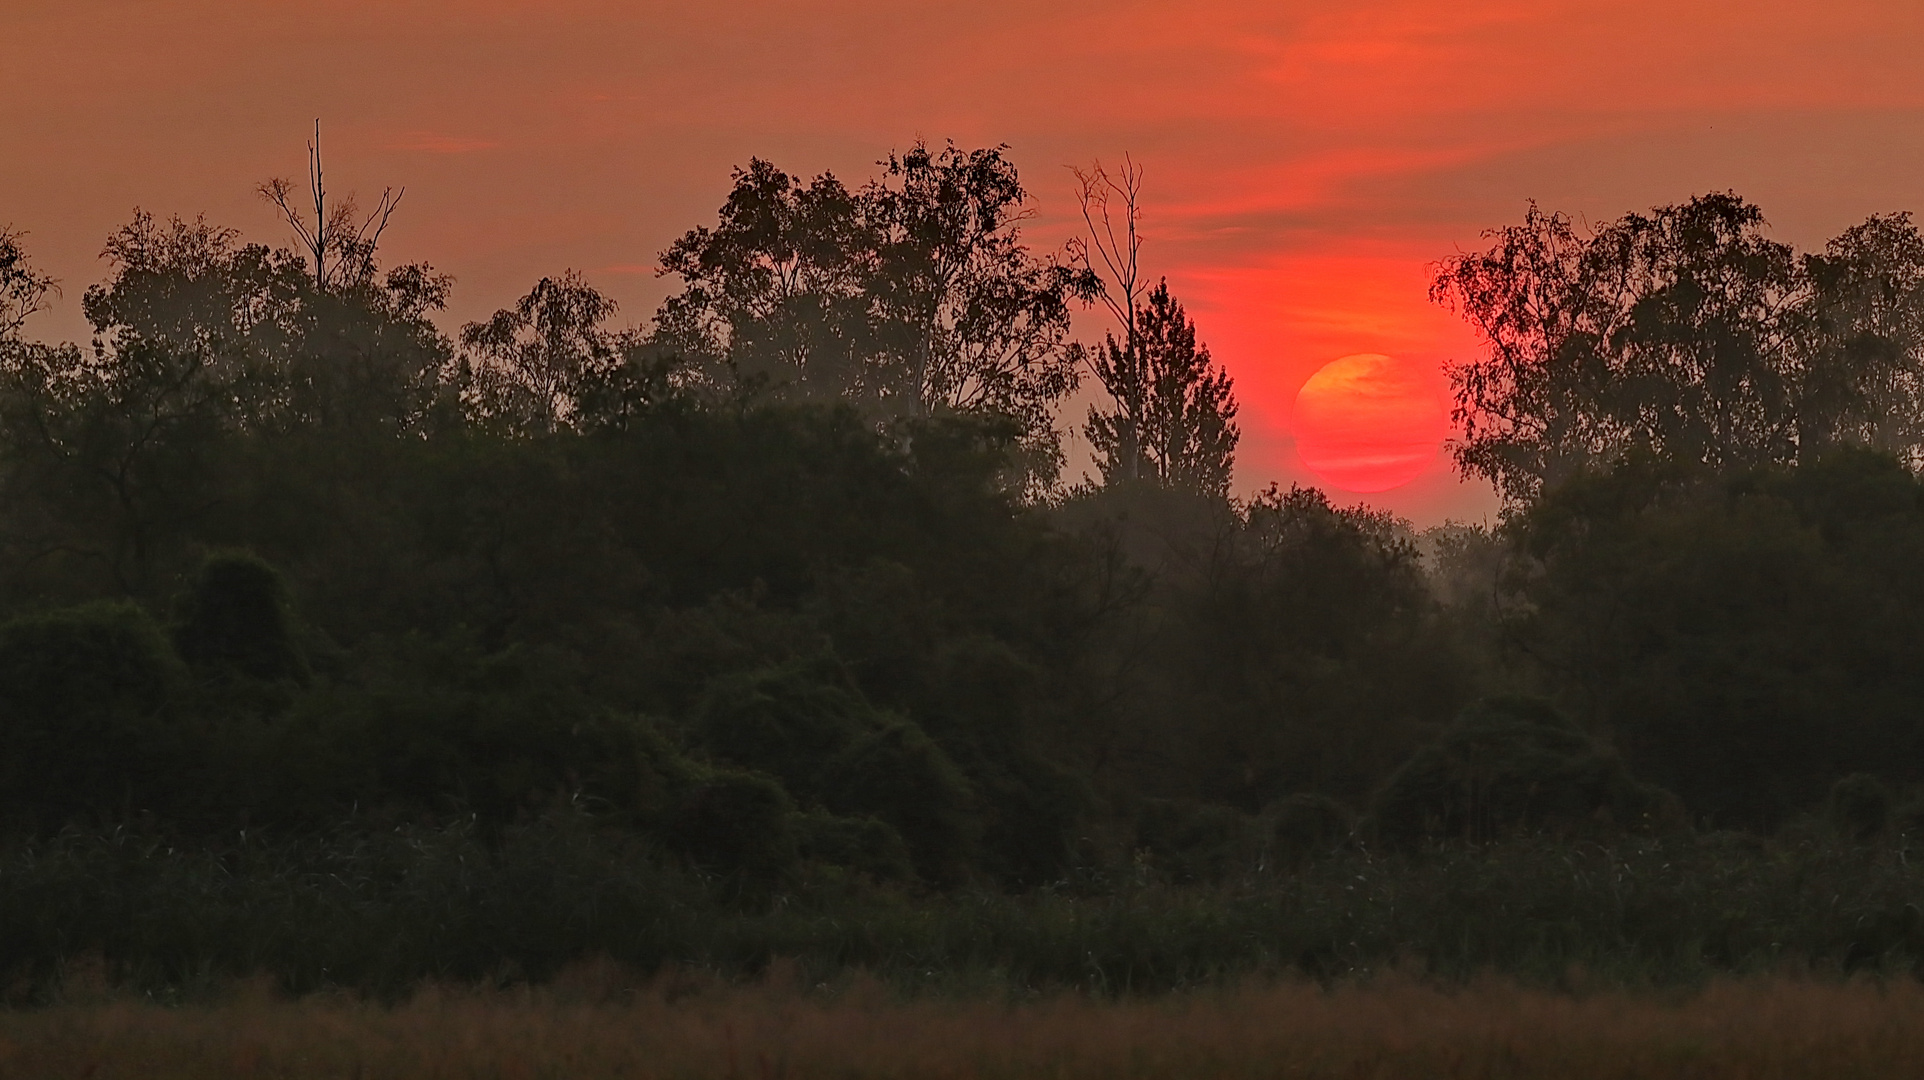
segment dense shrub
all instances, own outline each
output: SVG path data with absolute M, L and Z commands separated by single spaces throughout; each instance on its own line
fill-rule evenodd
M 801 856 L 809 861 L 856 871 L 878 881 L 897 882 L 913 881 L 915 874 L 909 851 L 899 832 L 886 822 L 868 816 L 846 817 L 818 810 L 796 816 L 793 821 Z
M 1337 852 L 1353 838 L 1356 826 L 1355 814 L 1337 801 L 1321 795 L 1300 793 L 1288 797 L 1266 809 L 1261 819 L 1267 828 L 1269 855 L 1281 866 L 1295 866 Z
M 796 869 L 798 857 L 794 803 L 777 782 L 760 774 L 716 769 L 697 776 L 677 802 L 661 830 L 665 843 L 701 872 L 722 878 L 758 897 Z
M 1428 840 L 1455 839 L 1477 842 L 1538 831 L 1579 834 L 1654 827 L 1665 812 L 1664 793 L 1633 780 L 1620 760 L 1547 703 L 1530 699 L 1497 697 L 1471 706 L 1430 746 L 1422 750 L 1391 777 L 1373 805 L 1373 830 L 1387 844 L 1406 846 Z
M 273 567 L 249 554 L 228 552 L 212 555 L 202 563 L 185 597 L 181 619 L 172 636 L 180 657 L 197 672 L 216 674 L 231 673 L 266 681 L 306 681 L 309 668 L 295 641 L 284 581 Z
M 839 812 L 872 815 L 894 827 L 907 845 L 918 875 L 934 883 L 956 882 L 967 874 L 978 829 L 970 784 L 947 755 L 912 722 L 897 719 L 857 740 L 826 766 L 823 782 L 830 806 Z
M 0 626 L 0 814 L 56 827 L 70 817 L 120 816 L 169 807 L 179 780 L 174 774 L 192 761 L 188 736 L 166 710 L 183 681 L 181 669 L 156 623 L 135 605 L 99 603 L 45 614 L 20 617 Z
M 1183 800 L 1152 799 L 1144 801 L 1136 813 L 1134 841 L 1137 852 L 1148 857 L 1150 865 L 1164 878 L 1179 885 L 1218 882 L 1252 865 L 1252 820 L 1231 807 Z
M 851 688 L 832 662 L 817 660 L 729 675 L 713 680 L 695 710 L 692 726 L 695 745 L 715 758 L 777 777 L 793 796 L 818 804 L 823 798 L 823 773 L 831 761 L 852 744 L 885 726 L 887 719 Z
M 1873 775 L 1859 773 L 1840 778 L 1831 788 L 1826 807 L 1829 824 L 1841 835 L 1854 841 L 1868 841 L 1881 836 L 1893 825 L 1896 814 L 1896 800 L 1889 787 Z

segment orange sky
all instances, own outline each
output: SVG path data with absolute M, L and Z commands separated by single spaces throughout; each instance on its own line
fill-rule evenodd
M 1051 5 L 995 0 L 952 5 L 746 0 L 724 5 L 548 0 L 542 3 L 333 0 L 0 0 L 0 221 L 28 231 L 37 262 L 67 282 L 66 300 L 36 328 L 41 337 L 78 335 L 78 294 L 100 276 L 99 243 L 137 204 L 162 214 L 201 212 L 267 242 L 283 236 L 250 188 L 268 175 L 300 175 L 307 125 L 322 117 L 336 189 L 409 188 L 385 248 L 391 260 L 428 259 L 459 278 L 450 327 L 510 302 L 540 275 L 575 266 L 643 321 L 665 290 L 649 272 L 657 252 L 686 228 L 712 220 L 731 167 L 759 154 L 792 171 L 864 177 L 872 161 L 918 136 L 973 145 L 1005 141 L 1039 200 L 1038 247 L 1066 238 L 1074 208 L 1066 165 L 1131 152 L 1147 169 L 1147 261 L 1191 308 L 1204 338 L 1237 377 L 1246 433 L 1237 489 L 1308 478 L 1292 447 L 1290 402 L 1322 363 L 1357 352 L 1436 360 L 1475 348 L 1464 329 L 1423 299 L 1427 264 L 1521 214 L 1525 198 L 1594 219 L 1731 187 L 1763 205 L 1781 238 L 1810 245 L 1875 211 L 1924 207 L 1923 6 L 1912 1 L 1494 0 Z M 1494 499 L 1438 462 L 1428 475 L 1368 500 L 1423 522 L 1485 515 Z

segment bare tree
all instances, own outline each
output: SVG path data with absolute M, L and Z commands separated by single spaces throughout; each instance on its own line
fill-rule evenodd
M 314 140 L 309 143 L 309 186 L 312 202 L 312 222 L 306 216 L 306 208 L 296 204 L 294 183 L 284 178 L 272 178 L 257 188 L 260 197 L 276 206 L 312 259 L 316 287 L 323 291 L 337 291 L 367 284 L 375 272 L 374 256 L 380 238 L 406 190 L 384 189 L 376 208 L 363 218 L 352 192 L 329 210 L 324 182 L 319 119 L 315 120 Z
M 1080 207 L 1088 232 L 1088 239 L 1074 238 L 1067 244 L 1071 264 L 1096 274 L 1104 285 L 1100 297 L 1128 335 L 1133 335 L 1139 299 L 1146 291 L 1139 278 L 1139 200 L 1143 170 L 1126 155 L 1120 176 L 1111 176 L 1098 159 L 1088 171 L 1076 166 L 1069 167 L 1077 182 Z M 1119 226 L 1111 206 L 1112 199 L 1120 202 L 1122 221 Z M 1112 281 L 1116 291 L 1108 289 Z
M 1088 237 L 1072 239 L 1067 247 L 1071 265 L 1094 276 L 1101 285 L 1098 295 L 1122 328 L 1123 340 L 1119 348 L 1111 336 L 1103 348 L 1095 350 L 1091 369 L 1116 404 L 1116 413 L 1104 419 L 1110 442 L 1107 452 L 1119 470 L 1112 478 L 1132 481 L 1140 478 L 1141 434 L 1146 412 L 1146 386 L 1139 330 L 1139 303 L 1145 290 L 1139 274 L 1141 169 L 1126 154 L 1120 175 L 1111 175 L 1098 159 L 1088 171 L 1072 166 Z

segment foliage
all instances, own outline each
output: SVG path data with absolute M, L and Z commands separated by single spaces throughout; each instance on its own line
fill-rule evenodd
M 54 829 L 71 817 L 107 816 L 148 810 L 189 760 L 181 733 L 164 712 L 183 678 L 159 628 L 140 608 L 123 604 L 97 603 L 77 609 L 19 617 L 0 625 L 0 771 L 0 817 Z
M 828 970 L 1124 990 L 1294 969 L 1326 978 L 1412 957 L 1442 973 L 1609 967 L 1655 981 L 1790 962 L 1900 969 L 1922 954 L 1906 848 L 1922 815 L 1924 500 L 1910 425 L 1919 250 L 1907 218 L 1877 218 L 1808 257 L 1766 240 L 1755 207 L 1723 195 L 1617 222 L 1586 238 L 1540 214 L 1448 267 L 1439 285 L 1493 336 L 1489 361 L 1458 371 L 1472 423 L 1462 460 L 1507 485 L 1504 523 L 1430 530 L 1296 486 L 1229 499 L 1230 389 L 1166 288 L 1152 293 L 1105 382 L 1144 360 L 1141 477 L 1061 493 L 1036 486 L 1076 361 L 1066 304 L 1089 295 L 1088 271 L 1033 257 L 1018 240 L 1026 196 L 1001 151 L 914 148 L 859 190 L 751 165 L 713 228 L 691 232 L 664 257 L 684 285 L 647 332 L 609 330 L 612 305 L 578 274 L 551 278 L 453 343 L 434 324 L 450 284 L 423 265 L 331 275 L 203 221 L 140 214 L 109 240 L 110 279 L 87 291 L 88 346 L 0 342 L 0 864 L 0 966 L 30 982 L 89 949 L 169 986 L 200 972 L 272 969 L 290 984 L 398 989 L 424 976 L 540 975 L 596 951 L 651 970 L 670 961 L 739 974 L 784 954 Z M 26 312 L 50 284 L 11 254 L 5 311 Z
M 1582 835 L 1621 829 L 1644 830 L 1676 826 L 1666 819 L 1666 793 L 1635 783 L 1620 761 L 1545 702 L 1528 699 L 1500 698 L 1479 702 L 1464 711 L 1438 741 L 1415 755 L 1388 779 L 1372 810 L 1372 830 L 1387 844 L 1405 846 L 1447 838 L 1483 843 L 1502 836 L 1540 832 Z
M 1841 445 L 1865 445 L 1915 461 L 1923 444 L 1924 339 L 1918 333 L 1924 302 L 1924 243 L 1906 214 L 1873 218 L 1832 241 L 1823 253 L 1802 255 L 1764 236 L 1762 211 L 1730 192 L 1623 217 L 1581 236 L 1567 217 L 1530 208 L 1521 224 L 1486 233 L 1492 247 L 1444 260 L 1431 295 L 1458 310 L 1487 341 L 1488 354 L 1451 370 L 1464 435 L 1455 452 L 1464 471 L 1493 480 L 1512 504 L 1523 504 L 1589 466 L 1607 467 L 1629 455 L 1714 469 L 1737 469 L 1810 460 Z
M 458 378 L 471 413 L 517 433 L 549 433 L 578 419 L 586 387 L 617 364 L 618 342 L 600 325 L 615 313 L 617 304 L 587 284 L 577 272 L 569 271 L 557 278 L 544 278 L 512 308 L 499 310 L 488 321 L 468 324 L 460 336 L 466 350 Z
M 1062 987 L 1115 996 L 1292 973 L 1333 982 L 1398 969 L 1453 983 L 1501 973 L 1548 985 L 1690 986 L 1722 973 L 1914 970 L 1924 946 L 1911 913 L 1920 871 L 1894 847 L 1799 840 L 1749 846 L 1684 836 L 1577 845 L 1532 839 L 1387 856 L 1356 849 L 1288 872 L 1260 871 L 1252 857 L 1222 887 L 1176 888 L 1157 880 L 1112 882 L 1098 894 L 1051 889 L 1020 897 L 981 891 L 918 899 L 844 880 L 744 908 L 740 878 L 703 879 L 649 857 L 646 845 L 564 807 L 508 827 L 492 842 L 466 821 L 435 828 L 353 823 L 302 839 L 253 835 L 194 845 L 133 829 L 69 832 L 0 848 L 0 966 L 14 995 L 48 994 L 63 968 L 91 955 L 103 960 L 110 978 L 160 993 L 218 976 L 268 976 L 296 992 L 335 987 L 397 997 L 424 980 L 545 981 L 568 964 L 599 956 L 646 974 L 696 970 L 728 977 L 751 975 L 786 957 L 813 986 L 863 970 L 906 989 L 971 987 L 1018 992 Z M 752 783 L 731 787 L 751 806 Z
M 0 225 L 0 342 L 5 342 L 14 337 L 29 317 L 42 309 L 49 294 L 56 287 L 53 279 L 33 269 L 20 242 L 21 233 Z
M 1003 415 L 1017 423 L 1033 475 L 1046 484 L 1060 463 L 1049 409 L 1075 387 L 1079 351 L 1069 342 L 1069 300 L 1091 288 L 1083 277 L 1053 261 L 1036 260 L 1019 241 L 1027 194 L 1001 148 L 934 150 L 919 143 L 889 158 L 880 177 L 853 191 L 829 173 L 806 183 L 757 158 L 737 173 L 716 227 L 692 229 L 662 255 L 662 269 L 683 279 L 683 291 L 669 298 L 656 318 L 658 341 L 694 357 L 714 357 L 750 379 L 764 379 L 800 398 L 850 399 L 875 416 L 926 416 L 954 413 Z
M 1235 448 L 1240 437 L 1232 379 L 1196 341 L 1196 327 L 1162 281 L 1134 315 L 1136 322 L 1120 344 L 1110 334 L 1091 362 L 1095 374 L 1116 401 L 1111 412 L 1091 406 L 1085 428 L 1105 484 L 1141 480 L 1221 498 L 1228 496 Z
M 174 646 L 180 657 L 196 670 L 218 674 L 228 671 L 261 681 L 306 680 L 307 663 L 296 642 L 284 583 L 275 568 L 246 553 L 217 553 L 202 564 L 185 599 L 181 622 L 174 632 Z
M 1513 581 L 1512 632 L 1611 733 L 1635 773 L 1676 792 L 1695 815 L 1729 826 L 1769 829 L 1822 799 L 1830 781 L 1852 772 L 1875 772 L 1896 783 L 1915 783 L 1916 704 L 1924 695 L 1915 677 L 1924 515 L 1918 480 L 1891 458 L 1866 451 L 1845 451 L 1792 469 L 1718 478 L 1663 466 L 1634 464 L 1572 481 L 1552 491 L 1514 526 L 1524 554 Z

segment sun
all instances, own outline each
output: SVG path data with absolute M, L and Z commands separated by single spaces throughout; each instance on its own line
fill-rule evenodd
M 1333 360 L 1313 374 L 1296 396 L 1293 425 L 1297 452 L 1309 469 L 1328 487 L 1356 493 L 1374 493 L 1396 488 L 1420 476 L 1434 461 L 1449 430 L 1447 390 L 1441 371 L 1434 366 L 1375 354 L 1356 354 Z

